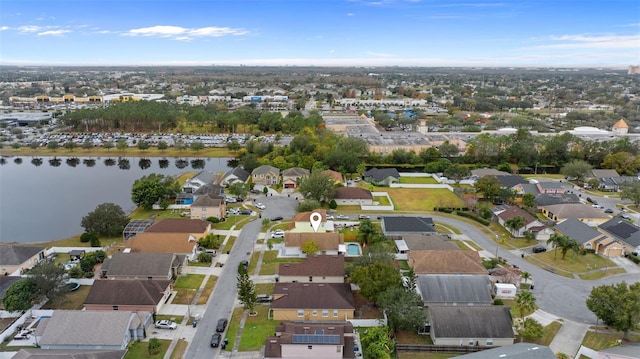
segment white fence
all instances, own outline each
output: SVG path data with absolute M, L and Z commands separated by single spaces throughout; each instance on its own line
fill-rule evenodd
M 40 309 L 36 310 L 27 310 L 24 314 L 14 313 L 3 311 L 2 318 L 18 317 L 7 329 L 0 333 L 0 342 L 4 342 L 7 338 L 16 333 L 18 326 L 23 326 L 27 319 L 37 319 L 41 317 L 49 317 L 53 314 L 53 310 L 43 310 Z M 14 316 L 3 316 L 6 314 L 11 315 L 16 315 Z
M 372 196 L 375 197 L 385 197 L 387 198 L 390 205 L 386 206 L 376 205 L 369 206 L 365 205 L 361 205 L 361 209 L 363 210 L 372 211 L 392 211 L 394 210 L 394 206 L 390 196 L 389 196 L 387 192 L 372 192 Z
M 385 326 L 387 323 L 386 317 L 385 319 L 353 319 L 347 320 L 355 327 L 376 327 Z

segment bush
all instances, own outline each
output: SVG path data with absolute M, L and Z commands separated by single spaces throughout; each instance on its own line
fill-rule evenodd
M 636 264 L 640 264 L 640 257 L 636 255 L 631 254 L 627 256 L 627 258 Z
M 70 269 L 68 273 L 71 278 L 78 278 L 82 277 L 84 273 L 80 267 L 76 266 L 71 269 Z
M 336 201 L 332 199 L 330 203 L 329 204 L 329 208 L 333 210 L 337 209 L 338 206 Z
M 207 220 L 208 221 L 214 224 L 216 224 L 220 222 L 220 219 L 216 217 L 208 217 Z
M 95 237 L 97 240 L 97 234 L 96 234 L 92 232 L 85 232 L 80 236 L 80 240 L 82 243 L 86 243 L 92 241 Z
M 311 211 L 320 207 L 321 206 L 319 202 L 314 200 L 305 200 L 301 202 L 300 202 L 297 207 L 297 212 L 304 212 Z
M 504 303 L 502 299 L 500 298 L 495 298 L 493 302 L 493 305 L 504 305 Z
M 148 352 L 150 355 L 154 355 L 159 353 L 161 348 L 161 343 L 159 339 L 157 338 L 152 338 L 149 340 L 148 347 Z
M 96 237 L 94 238 L 92 238 L 90 242 L 92 248 L 93 247 L 101 247 L 101 243 L 99 239 Z
M 198 261 L 204 263 L 211 263 L 213 258 L 211 254 L 205 252 L 198 254 Z
M 94 276 L 94 272 L 85 272 L 84 275 L 85 278 L 93 278 Z
M 469 218 L 486 226 L 488 226 L 490 223 L 491 222 L 487 220 L 472 213 L 460 211 L 457 211 L 456 214 L 463 217 Z

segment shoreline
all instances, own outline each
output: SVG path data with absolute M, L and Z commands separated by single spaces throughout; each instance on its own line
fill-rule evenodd
M 93 157 L 139 157 L 144 158 L 148 157 L 159 158 L 167 157 L 178 158 L 200 158 L 204 157 L 215 158 L 236 158 L 238 152 L 230 152 L 227 148 L 217 147 L 206 148 L 200 151 L 171 149 L 163 150 L 159 150 L 155 148 L 151 148 L 147 150 L 142 150 L 135 148 L 129 148 L 123 151 L 115 149 L 110 150 L 99 148 L 95 148 L 88 150 L 80 148 L 69 150 L 62 148 L 55 150 L 51 150 L 44 148 L 30 149 L 32 148 L 22 147 L 18 149 L 9 148 L 4 148 L 0 149 L 0 156 L 5 157 L 76 157 L 80 158 Z

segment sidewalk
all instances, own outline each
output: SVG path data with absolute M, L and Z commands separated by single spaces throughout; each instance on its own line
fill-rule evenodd
M 562 326 L 552 341 L 549 346 L 555 354 L 562 353 L 566 354 L 570 357 L 573 358 L 579 350 L 585 335 L 590 326 L 586 324 L 579 323 L 564 319 Z

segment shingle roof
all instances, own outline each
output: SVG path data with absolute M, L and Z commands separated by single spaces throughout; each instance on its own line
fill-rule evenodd
M 435 233 L 422 233 L 420 234 L 407 234 L 402 236 L 403 239 L 409 250 L 459 250 L 460 248 L 453 242 L 447 240 L 443 235 Z
M 461 306 L 465 303 L 488 304 L 492 304 L 491 289 L 491 284 L 488 275 L 417 275 L 417 286 L 425 304 L 432 303 L 456 303 Z
M 498 214 L 498 217 L 505 221 L 518 216 L 523 217 L 525 221 L 525 226 L 537 220 L 527 212 L 521 208 L 517 206 L 512 206 L 504 211 Z
M 597 178 L 610 177 L 619 177 L 619 175 L 616 170 L 612 169 L 592 169 L 589 177 Z
M 495 358 L 504 359 L 555 359 L 556 356 L 551 349 L 547 346 L 537 344 L 525 343 L 517 343 L 511 345 L 503 346 L 491 349 L 484 350 L 455 357 L 458 359 L 497 359 Z
M 174 254 L 166 253 L 116 253 L 110 258 L 105 259 L 101 269 L 102 271 L 106 271 L 108 276 L 138 276 L 143 278 L 152 277 L 162 277 L 169 276 L 172 268 L 177 265 L 177 259 Z
M 218 207 L 223 203 L 224 199 L 223 197 L 214 195 L 213 196 L 208 194 L 209 195 L 203 195 L 198 197 L 191 205 L 191 207 Z
M 300 247 L 307 241 L 312 240 L 316 242 L 321 250 L 338 250 L 340 244 L 344 244 L 344 236 L 342 233 L 318 232 L 311 233 L 299 232 L 285 232 L 285 246 L 290 247 Z
M 510 175 L 510 173 L 502 171 L 497 170 L 492 168 L 480 168 L 482 169 L 477 169 L 471 170 L 471 174 L 475 176 L 481 177 L 490 176 L 497 176 Z
M 119 346 L 123 344 L 124 337 L 128 333 L 131 317 L 133 313 L 129 311 L 88 311 L 66 310 L 55 310 L 50 318 L 43 319 L 48 322 L 39 342 L 40 346 L 59 345 L 92 346 L 92 347 L 103 346 Z
M 353 296 L 350 285 L 346 283 L 276 283 L 274 289 L 274 295 L 277 299 L 272 302 L 271 307 L 281 309 L 355 309 Z
M 135 252 L 150 253 L 169 253 L 188 254 L 192 253 L 194 248 L 197 244 L 198 237 L 188 233 L 152 233 L 144 232 L 137 235 L 127 241 L 126 246 Z
M 351 358 L 355 357 L 353 347 L 353 338 L 352 340 L 353 327 L 350 322 L 332 322 L 328 323 L 316 322 L 297 322 L 287 321 L 276 326 L 276 336 L 267 337 L 264 353 L 264 358 L 278 358 L 282 357 L 281 345 L 285 344 L 290 345 L 294 342 L 293 336 L 301 334 L 306 335 L 339 335 L 339 345 L 344 345 L 342 358 Z M 330 344 L 314 343 L 314 345 L 336 345 Z M 309 343 L 296 343 L 305 346 Z M 345 333 L 350 334 L 345 337 Z
M 279 175 L 280 171 L 278 168 L 271 166 L 267 165 L 263 165 L 256 168 L 252 171 L 252 175 L 257 175 L 271 173 L 275 173 Z
M 384 216 L 382 219 L 382 228 L 385 234 L 388 233 L 421 233 L 436 232 L 432 218 L 427 217 L 409 216 Z
M 397 179 L 401 178 L 399 172 L 394 168 L 384 168 L 380 169 L 376 168 L 371 168 L 363 173 L 363 178 L 370 178 L 377 182 L 381 182 L 385 180 L 389 177 L 392 177 Z
M 164 292 L 168 290 L 171 283 L 171 280 L 141 280 L 136 279 L 132 280 L 95 280 L 84 303 L 86 304 L 117 305 L 135 305 L 156 306 L 164 296 Z
M 344 256 L 340 255 L 313 255 L 298 263 L 283 263 L 279 265 L 278 275 L 283 276 L 335 276 L 344 277 L 345 273 L 344 262 Z
M 202 233 L 210 227 L 210 222 L 202 220 L 196 219 L 172 218 L 167 218 L 158 221 L 145 230 L 145 233 L 149 232 L 180 233 Z
M 518 175 L 499 175 L 501 176 L 496 176 L 496 178 L 501 185 L 508 188 L 511 188 L 519 184 L 524 184 L 529 183 L 526 179 Z
M 0 247 L 0 263 L 4 265 L 19 265 L 23 263 L 27 260 L 45 249 L 44 247 L 34 246 L 8 245 L 1 244 Z
M 335 199 L 363 199 L 372 200 L 373 198 L 371 191 L 362 188 L 354 187 L 341 187 L 336 189 L 334 196 Z
M 540 194 L 535 198 L 536 206 L 546 206 L 559 204 L 572 203 L 580 203 L 579 197 L 575 194 L 570 194 L 564 193 L 566 194 Z
M 344 179 L 341 173 L 336 171 L 330 170 L 326 170 L 322 171 L 323 174 L 327 174 L 331 176 L 336 182 L 340 182 L 340 183 L 344 182 Z
M 224 193 L 224 187 L 221 186 L 216 184 L 205 184 L 197 189 L 193 194 L 197 196 L 210 195 L 223 195 Z
M 416 274 L 487 274 L 487 271 L 482 264 L 478 252 L 469 250 L 449 251 L 443 251 L 429 250 L 427 251 L 410 251 L 408 256 L 413 262 L 413 269 Z
M 301 177 L 308 176 L 310 172 L 306 169 L 297 167 L 292 167 L 294 168 L 289 168 L 282 171 L 282 175 L 284 176 L 293 177 Z
M 514 338 L 512 326 L 512 318 L 508 306 L 473 306 L 469 307 L 459 306 L 432 306 L 427 309 L 429 316 L 433 335 L 437 338 Z
M 235 168 L 229 171 L 224 175 L 224 179 L 226 179 L 232 175 L 233 175 L 243 182 L 246 182 L 250 175 L 244 168 L 240 167 L 235 167 Z
M 599 228 L 603 230 L 617 238 L 634 247 L 640 246 L 640 227 L 636 226 L 629 222 L 619 217 L 615 217 L 610 220 L 600 225 Z
M 608 218 L 609 216 L 601 211 L 588 205 L 580 203 L 567 203 L 565 204 L 559 204 L 546 206 L 542 207 L 548 210 L 559 218 Z
M 568 236 L 573 239 L 580 244 L 583 244 L 598 237 L 603 237 L 602 233 L 599 232 L 588 225 L 579 220 L 574 218 L 571 218 L 557 224 L 554 228 L 557 231 Z
M 126 353 L 126 350 L 109 350 L 87 349 L 49 349 L 27 348 L 22 348 L 11 358 L 16 359 L 122 359 Z
M 616 122 L 613 126 L 613 128 L 627 128 L 629 127 L 624 119 L 621 118 L 621 119 Z
M 212 183 L 215 177 L 215 175 L 209 171 L 203 170 L 199 172 L 199 173 L 192 177 L 188 180 L 186 181 L 188 182 L 192 180 L 196 180 L 196 179 L 206 184 Z

